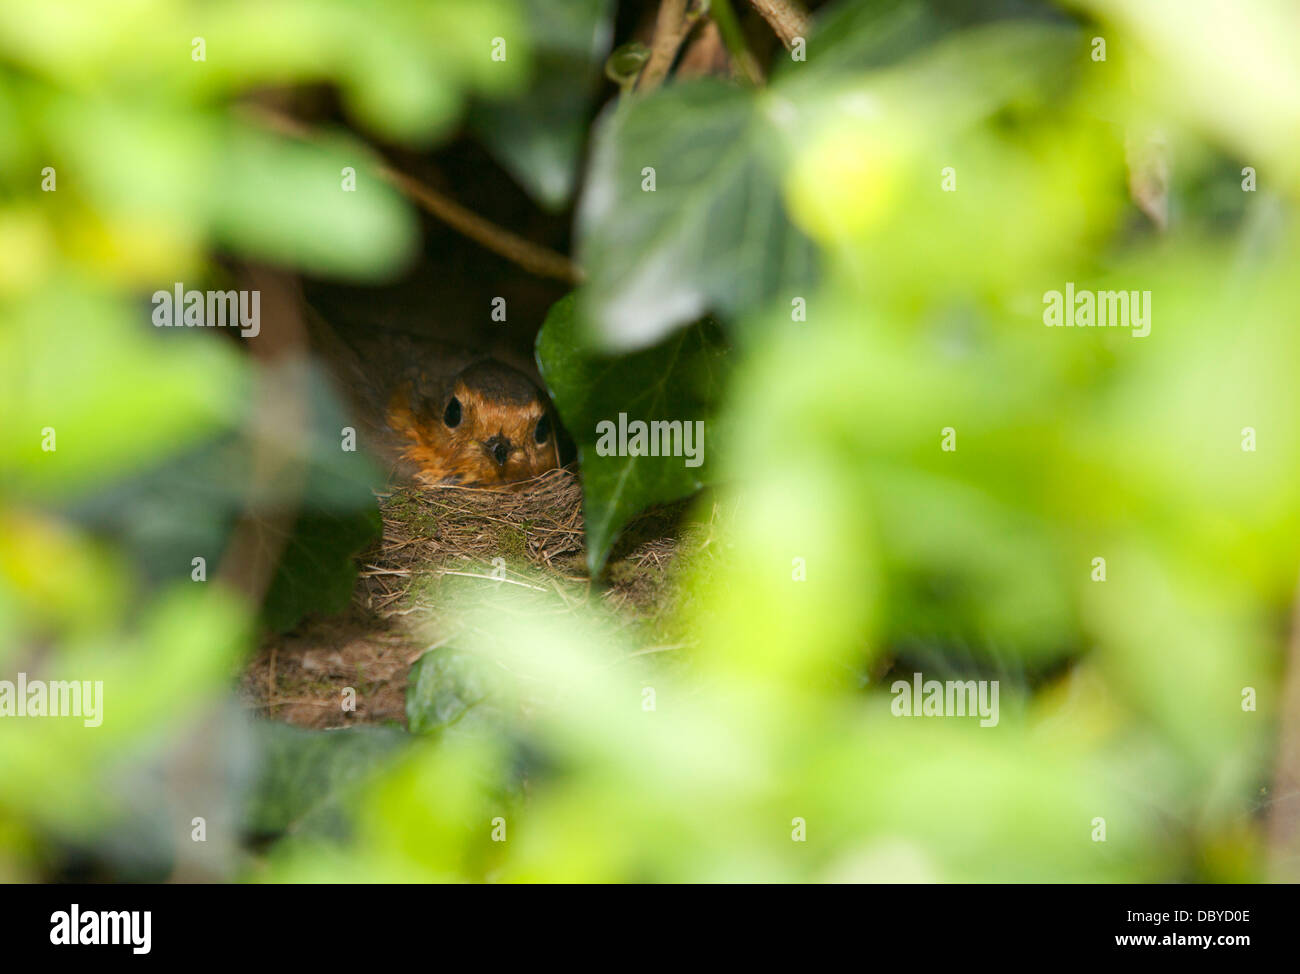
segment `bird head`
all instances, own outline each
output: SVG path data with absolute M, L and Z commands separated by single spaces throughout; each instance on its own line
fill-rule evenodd
M 440 390 L 424 392 L 408 384 L 389 401 L 388 424 L 403 442 L 402 459 L 413 465 L 415 479 L 424 483 L 469 486 L 489 486 L 531 479 L 559 465 L 554 426 L 547 403 L 539 389 L 519 372 L 494 360 L 482 360 L 465 368 Z

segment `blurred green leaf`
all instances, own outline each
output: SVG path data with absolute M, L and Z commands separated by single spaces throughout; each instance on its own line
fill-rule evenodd
M 470 118 L 475 133 L 537 201 L 548 209 L 559 209 L 568 203 L 575 186 L 593 97 L 600 80 L 600 66 L 610 45 L 612 0 L 526 0 L 527 15 L 536 50 L 530 84 L 525 91 L 509 99 L 479 102 L 471 109 Z
M 429 651 L 419 659 L 411 669 L 406 697 L 406 713 L 410 732 L 419 734 L 441 731 L 462 724 L 468 717 L 471 724 L 484 719 L 484 712 L 497 710 L 491 702 L 492 683 L 477 657 L 456 651 L 448 646 Z
M 141 756 L 189 726 L 196 715 L 227 693 L 229 675 L 241 659 L 250 636 L 250 621 L 244 606 L 221 587 L 187 583 L 175 583 L 134 617 L 117 624 L 101 624 L 89 635 L 72 630 L 40 673 L 61 679 L 101 682 L 99 725 L 87 726 L 83 717 L 71 716 L 33 721 L 0 720 L 0 806 L 22 810 L 67 831 L 82 835 L 111 824 L 113 815 L 123 807 L 124 799 L 114 775 L 138 764 Z M 29 667 L 38 676 L 34 662 L 22 662 L 18 668 Z
M 6 309 L 5 326 L 0 331 L 0 399 L 7 429 L 0 441 L 0 464 L 8 489 L 49 496 L 68 496 L 146 464 L 151 458 L 182 448 L 238 422 L 245 407 L 246 371 L 232 347 L 213 341 L 170 342 L 149 324 L 149 306 L 109 295 L 74 278 Z
M 787 305 L 816 286 L 822 261 L 812 239 L 838 257 L 839 244 L 878 228 L 897 213 L 932 240 L 931 228 L 906 211 L 902 201 L 915 199 L 920 160 L 944 142 L 1017 99 L 1041 100 L 1061 84 L 1060 63 L 1078 43 L 1073 31 L 1029 23 L 967 31 L 919 53 L 907 63 L 857 75 L 826 75 L 811 63 L 758 93 L 708 80 L 674 85 L 607 110 L 597 125 L 585 191 L 578 212 L 579 259 L 587 274 L 579 308 L 600 341 L 612 350 L 645 347 L 678 326 L 713 310 L 729 319 L 776 302 Z M 941 163 L 931 158 L 928 183 L 937 189 Z
M 1300 188 L 1300 170 L 1295 161 L 1300 150 L 1300 65 L 1295 40 L 1300 33 L 1300 10 L 1286 0 L 1258 0 L 1247 7 L 1220 4 L 1210 0 L 1187 0 L 1173 17 L 1168 4 L 1154 0 L 1071 0 L 1071 5 L 1085 9 L 1104 21 L 1110 41 L 1108 56 L 1131 89 L 1143 91 L 1149 117 L 1176 117 L 1247 158 L 1249 163 L 1270 172 L 1270 180 L 1293 194 Z
M 790 78 L 810 73 L 825 80 L 848 72 L 877 67 L 907 57 L 923 44 L 935 40 L 941 33 L 944 25 L 937 5 L 916 0 L 840 0 L 817 11 L 806 51 L 806 62 L 778 57 L 775 67 L 775 79 Z
M 296 520 L 266 597 L 264 608 L 264 624 L 276 631 L 288 631 L 306 614 L 314 612 L 329 614 L 340 612 L 348 607 L 357 575 L 356 555 L 379 538 L 382 526 L 377 506 L 370 509 L 345 512 L 304 512 Z
M 711 80 L 677 85 L 606 112 L 597 125 L 586 186 L 578 213 L 579 259 L 589 278 L 580 300 L 582 315 L 607 344 L 624 349 L 652 345 L 677 326 L 713 310 L 733 314 L 779 295 L 798 293 L 814 279 L 815 251 L 785 215 L 778 180 L 780 162 L 779 103 Z
M 220 141 L 222 147 L 211 187 L 210 216 L 216 240 L 249 256 L 279 263 L 293 263 L 315 273 L 371 278 L 390 275 L 414 254 L 417 238 L 417 219 L 398 193 L 367 168 L 372 154 L 350 139 L 313 143 L 292 142 L 245 126 L 231 126 Z M 343 190 L 346 167 L 355 170 L 355 191 Z
M 288 832 L 339 837 L 345 834 L 366 785 L 409 745 L 411 737 L 399 728 L 361 727 L 324 731 L 309 731 L 273 721 L 260 721 L 255 726 L 259 772 L 245 811 L 244 829 L 258 836 L 279 835 Z

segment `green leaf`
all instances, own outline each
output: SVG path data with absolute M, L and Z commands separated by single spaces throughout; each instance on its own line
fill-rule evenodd
M 406 711 L 409 730 L 413 733 L 427 733 L 444 730 L 460 723 L 471 714 L 476 718 L 494 709 L 490 703 L 491 686 L 481 658 L 446 647 L 428 652 L 415 663 L 410 672 L 406 700 Z
M 192 332 L 147 327 L 149 306 L 111 295 L 80 277 L 67 274 L 26 299 L 0 308 L 0 410 L 6 435 L 0 439 L 0 480 L 9 488 L 48 500 L 86 493 L 113 478 L 139 470 L 159 457 L 187 448 L 240 422 L 246 409 L 247 371 L 231 344 L 190 340 Z M 71 321 L 77 324 L 76 340 L 71 342 L 66 328 Z
M 813 29 L 807 45 L 805 63 L 778 57 L 773 69 L 774 81 L 809 75 L 823 79 L 830 73 L 874 67 L 903 58 L 937 36 L 943 27 L 934 3 L 923 3 L 918 0 L 845 0 L 818 12 L 813 21 Z
M 1013 18 L 1059 20 L 1060 14 L 1032 0 L 981 0 L 977 4 L 966 0 L 842 0 L 818 11 L 813 22 L 813 29 L 807 45 L 805 63 L 779 57 L 773 71 L 773 81 L 783 83 L 800 75 L 815 84 L 829 79 L 834 73 L 878 67 L 898 62 L 953 31 L 978 24 Z
M 808 62 L 791 62 L 778 72 L 791 97 L 776 84 L 769 94 L 709 80 L 672 85 L 647 98 L 632 99 L 605 113 L 595 131 L 586 187 L 577 218 L 579 260 L 588 276 L 581 309 L 610 348 L 642 347 L 659 340 L 673 328 L 713 311 L 734 316 L 779 296 L 806 294 L 816 281 L 818 258 L 812 243 L 788 219 L 781 190 L 791 123 L 798 121 L 802 104 L 824 100 L 836 72 L 866 67 L 904 56 L 935 30 L 922 5 L 898 0 L 883 4 L 848 3 L 835 7 L 811 41 Z M 646 169 L 653 169 L 654 189 L 648 189 Z
M 224 142 L 222 162 L 208 202 L 214 235 L 222 243 L 245 255 L 276 262 L 296 265 L 317 274 L 367 278 L 385 277 L 400 269 L 416 250 L 418 226 L 415 216 L 396 191 L 366 169 L 373 155 L 353 139 L 331 137 L 312 143 L 290 141 L 247 126 L 232 125 Z M 343 191 L 343 170 L 349 166 L 357 171 L 356 191 Z
M 313 421 L 298 445 L 307 476 L 299 501 L 300 513 L 281 558 L 264 604 L 264 622 L 280 632 L 289 629 L 308 612 L 333 613 L 343 611 L 349 603 L 357 574 L 355 557 L 381 536 L 382 522 L 372 488 L 382 483 L 383 476 L 365 454 L 340 450 L 338 432 L 347 422 L 325 378 L 313 370 L 308 385 Z M 268 501 L 277 501 L 279 493 L 272 484 Z
M 535 48 L 532 82 L 526 90 L 509 100 L 478 103 L 472 108 L 469 119 L 478 137 L 534 199 L 551 210 L 567 204 L 574 190 L 592 99 L 600 83 L 601 64 L 610 46 L 612 5 L 609 0 L 532 0 L 526 5 Z
M 588 566 L 593 575 L 599 573 L 618 534 L 631 517 L 651 505 L 686 497 L 707 483 L 712 462 L 711 417 L 720 392 L 725 350 L 715 325 L 708 321 L 682 330 L 654 347 L 623 356 L 608 356 L 582 347 L 584 330 L 579 322 L 580 294 L 575 291 L 552 306 L 537 340 L 537 359 L 542 376 L 566 426 L 578 446 L 583 482 Z M 620 413 L 629 421 L 668 421 L 703 424 L 704 436 L 697 443 L 701 465 L 687 467 L 685 456 L 602 456 L 597 450 L 600 423 L 620 423 Z
M 351 810 L 364 785 L 378 771 L 385 760 L 398 754 L 412 739 L 396 727 L 362 727 L 324 731 L 310 731 L 271 721 L 258 721 L 255 726 L 260 768 L 245 811 L 245 829 L 256 835 L 277 835 L 289 831 L 319 833 L 336 836 L 346 831 Z
M 263 613 L 265 624 L 278 631 L 287 631 L 309 612 L 336 613 L 348 608 L 357 573 L 354 557 L 380 535 L 381 522 L 377 507 L 367 510 L 340 512 L 311 512 L 302 514 L 296 522 L 267 595 Z
M 678 85 L 605 114 L 596 131 L 587 187 L 578 212 L 579 259 L 588 276 L 580 308 L 610 347 L 643 347 L 661 339 L 669 330 L 713 310 L 734 314 L 779 295 L 799 293 L 815 275 L 813 245 L 789 222 L 780 198 L 781 137 L 772 110 L 780 106 L 716 81 Z M 649 189 L 652 168 L 655 188 Z
M 895 184 L 900 176 L 930 165 L 929 148 L 1013 101 L 1057 86 L 1076 39 L 1071 32 L 1032 23 L 1009 28 L 976 28 L 926 50 L 904 64 L 881 64 L 883 58 L 913 49 L 932 30 L 910 5 L 901 5 L 889 24 L 898 45 L 885 51 L 870 38 L 877 25 L 875 16 L 850 18 L 854 30 L 869 35 L 863 44 L 838 43 L 819 59 L 790 66 L 766 91 L 744 90 L 712 80 L 671 85 L 647 97 L 630 98 L 605 114 L 597 124 L 586 188 L 577 216 L 578 257 L 587 275 L 580 309 L 602 344 L 611 349 L 640 348 L 657 341 L 678 326 L 714 311 L 730 320 L 747 311 L 805 296 L 820 278 L 821 258 L 805 231 L 821 240 L 837 236 L 839 209 L 845 210 L 844 224 L 855 233 L 870 225 L 886 206 L 901 207 Z M 809 189 L 831 183 L 837 196 L 822 214 L 807 213 Z

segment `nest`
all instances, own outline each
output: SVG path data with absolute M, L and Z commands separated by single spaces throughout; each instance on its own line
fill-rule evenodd
M 407 579 L 420 576 L 444 575 L 477 566 L 492 568 L 493 559 L 537 567 L 564 579 L 584 582 L 585 543 L 581 510 L 581 487 L 575 474 L 561 467 L 524 484 L 505 488 L 474 488 L 447 486 L 399 488 L 380 500 L 384 535 L 379 547 L 367 558 L 361 574 L 369 608 L 383 616 L 399 610 L 410 589 Z
M 510 488 L 400 486 L 379 497 L 384 530 L 380 541 L 359 559 L 359 577 L 350 609 L 340 616 L 308 619 L 291 633 L 270 637 L 245 672 L 241 686 L 246 705 L 263 715 L 309 727 L 337 727 L 357 723 L 404 721 L 404 695 L 409 668 L 422 654 L 447 642 L 453 634 L 440 629 L 443 582 L 470 579 L 518 585 L 557 595 L 560 603 L 576 611 L 598 600 L 623 625 L 652 627 L 669 614 L 676 599 L 671 570 L 683 549 L 699 543 L 699 527 L 682 524 L 687 501 L 649 511 L 630 524 L 610 557 L 603 580 L 593 581 L 587 574 L 581 484 L 572 468 L 561 468 Z M 356 710 L 343 710 L 344 689 L 356 690 Z

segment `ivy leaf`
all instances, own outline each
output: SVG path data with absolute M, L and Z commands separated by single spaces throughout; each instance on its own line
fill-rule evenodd
M 265 624 L 277 631 L 288 631 L 309 611 L 330 614 L 343 611 L 349 604 L 357 573 L 355 557 L 379 536 L 382 524 L 377 508 L 341 512 L 308 512 L 299 516 L 281 559 L 266 598 L 263 614 Z
M 231 125 L 220 144 L 221 170 L 227 178 L 214 181 L 207 204 L 213 233 L 220 242 L 239 252 L 273 262 L 295 264 L 317 274 L 368 279 L 382 278 L 406 263 L 418 247 L 418 225 L 413 213 L 395 190 L 375 179 L 360 178 L 354 192 L 341 192 L 341 173 L 348 167 L 368 163 L 372 155 L 349 138 L 330 135 L 312 143 L 290 141 L 245 125 Z
M 336 613 L 348 607 L 357 574 L 356 557 L 382 535 L 382 522 L 373 488 L 382 483 L 382 474 L 364 454 L 339 450 L 338 430 L 348 424 L 332 391 L 319 373 L 313 372 L 309 393 L 314 407 L 312 422 L 299 444 L 306 470 L 306 479 L 300 500 L 300 510 L 263 604 L 263 622 L 279 632 L 291 629 L 307 612 Z
M 479 657 L 446 647 L 426 653 L 411 667 L 406 698 L 406 710 L 409 731 L 418 734 L 440 731 L 461 723 L 463 718 L 486 716 L 490 719 L 492 687 Z
M 713 311 L 728 319 L 809 293 L 820 277 L 817 250 L 805 234 L 809 220 L 791 219 L 788 178 L 793 164 L 812 155 L 823 164 L 852 169 L 850 212 L 875 197 L 888 198 L 890 165 L 913 166 L 903 159 L 918 131 L 937 141 L 1062 74 L 1074 42 L 1071 32 L 1035 22 L 1013 30 L 977 28 L 898 65 L 937 31 L 936 20 L 912 2 L 874 6 L 855 5 L 831 14 L 826 32 L 814 35 L 809 61 L 786 65 L 766 90 L 741 89 L 713 80 L 673 84 L 650 95 L 626 100 L 607 110 L 596 126 L 586 188 L 577 213 L 578 259 L 587 274 L 579 309 L 605 348 L 644 348 L 682 325 Z M 817 146 L 815 138 L 835 136 L 829 145 Z
M 278 835 L 289 831 L 340 836 L 347 831 L 350 810 L 360 795 L 362 786 L 374 775 L 381 762 L 398 754 L 412 739 L 397 727 L 358 727 L 339 730 L 311 731 L 272 721 L 258 721 L 255 725 L 259 769 L 245 809 L 245 828 L 254 835 Z
M 780 294 L 799 293 L 815 276 L 814 246 L 788 219 L 780 197 L 781 136 L 774 113 L 778 104 L 717 81 L 675 85 L 649 98 L 625 103 L 598 122 L 586 189 L 578 211 L 579 258 L 589 281 L 580 299 L 582 315 L 598 328 L 597 336 L 611 348 L 641 348 L 660 340 L 673 328 L 713 310 L 734 315 Z
M 799 77 L 814 85 L 833 80 L 835 74 L 895 64 L 954 31 L 980 24 L 1014 18 L 1021 21 L 1061 21 L 1063 17 L 1033 0 L 980 0 L 979 4 L 964 0 L 842 0 L 817 11 L 806 51 L 806 61 L 778 58 L 773 70 L 773 81 L 782 84 Z
M 601 66 L 612 38 L 611 0 L 530 0 L 526 9 L 535 47 L 532 81 L 527 90 L 507 100 L 478 102 L 470 111 L 470 121 L 478 137 L 520 184 L 543 206 L 555 210 L 567 204 L 574 190 L 592 99 L 601 81 Z
M 709 436 L 714 405 L 719 398 L 726 350 L 715 324 L 709 321 L 683 329 L 653 347 L 622 356 L 606 355 L 583 347 L 584 329 L 579 319 L 580 297 L 577 291 L 553 305 L 537 339 L 537 361 L 548 390 L 578 448 L 583 483 L 588 569 L 598 575 L 617 536 L 630 518 L 650 505 L 672 501 L 692 494 L 709 481 L 714 445 Z M 702 463 L 688 467 L 686 456 L 602 455 L 596 448 L 601 436 L 600 424 L 620 425 L 621 421 L 664 421 L 692 425 L 692 444 Z
M 248 382 L 246 365 L 227 343 L 170 340 L 173 336 L 154 337 L 139 326 L 149 313 L 123 300 L 115 299 L 76 278 L 70 276 L 36 292 L 27 300 L 6 304 L 0 336 L 0 410 L 6 435 L 0 438 L 0 484 L 35 498 L 85 496 L 117 477 L 137 472 L 159 457 L 186 449 L 210 436 L 228 431 L 242 420 Z M 57 432 L 56 449 L 45 453 L 39 433 L 46 426 Z M 59 328 L 69 320 L 85 326 L 74 343 Z
M 773 67 L 773 81 L 777 83 L 803 76 L 818 82 L 828 81 L 835 73 L 869 68 L 899 60 L 936 38 L 944 29 L 956 26 L 942 16 L 941 5 L 933 0 L 847 0 L 827 7 L 816 14 L 803 62 L 778 57 Z

